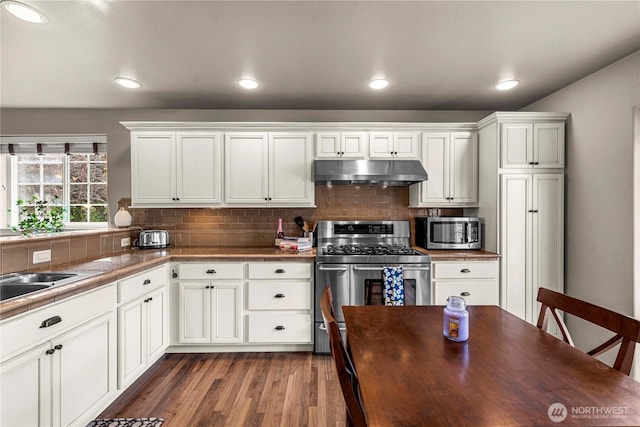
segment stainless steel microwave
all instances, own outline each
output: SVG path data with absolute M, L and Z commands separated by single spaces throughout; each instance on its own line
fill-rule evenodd
M 416 241 L 416 245 L 428 249 L 481 249 L 481 219 L 476 217 L 416 217 L 416 232 L 415 237 Z

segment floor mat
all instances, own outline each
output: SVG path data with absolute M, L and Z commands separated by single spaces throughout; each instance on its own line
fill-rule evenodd
M 115 418 L 111 419 L 96 419 L 90 422 L 86 427 L 159 427 L 163 424 L 164 420 L 163 418 Z

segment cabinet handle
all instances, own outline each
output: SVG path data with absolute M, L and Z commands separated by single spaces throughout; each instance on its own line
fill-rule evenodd
M 286 273 L 285 272 L 285 270 L 283 269 L 279 269 L 275 270 L 275 273 L 280 274 Z
M 48 355 L 52 355 L 55 351 L 55 349 L 50 349 L 46 351 L 45 354 Z
M 172 278 L 177 278 L 178 276 L 178 275 L 175 270 L 172 270 Z
M 539 162 L 535 162 L 532 164 L 536 165 L 539 165 Z
M 208 274 L 215 274 L 217 273 L 216 270 L 212 269 L 210 269 L 205 272 Z
M 54 349 L 57 350 L 61 350 L 63 347 L 63 345 L 61 344 L 59 344 L 55 346 Z
M 148 302 L 152 301 L 153 299 L 151 296 L 149 299 L 148 297 Z
M 275 327 L 275 330 L 282 331 L 280 330 L 285 330 L 285 327 L 281 325 L 279 325 Z
M 464 297 L 467 297 L 471 295 L 469 292 L 464 291 L 464 293 L 463 291 L 460 295 Z
M 285 295 L 281 293 L 279 293 L 275 295 L 275 298 L 280 298 L 278 299 L 285 298 Z
M 540 211 L 536 210 L 530 210 L 528 212 L 533 213 L 537 213 Z
M 466 268 L 464 268 L 460 270 L 460 273 L 470 273 L 470 269 Z
M 536 164 L 533 162 L 528 162 L 528 164 L 532 165 Z
M 147 299 L 149 298 L 145 299 L 144 298 L 143 303 L 148 303 L 149 299 Z
M 149 279 L 145 279 L 143 283 L 143 285 L 146 285 L 151 284 L 151 280 Z
M 54 325 L 61 322 L 62 320 L 60 316 L 54 316 L 52 317 L 47 319 L 42 322 L 39 328 L 46 328 Z

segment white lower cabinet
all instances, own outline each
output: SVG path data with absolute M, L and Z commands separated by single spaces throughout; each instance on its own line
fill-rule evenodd
M 433 275 L 432 281 L 433 293 L 433 303 L 437 305 L 444 305 L 449 296 L 462 296 L 468 305 L 499 305 L 500 301 L 499 294 L 498 267 L 498 261 L 493 260 L 489 261 L 432 261 Z
M 308 344 L 312 342 L 312 318 L 311 314 L 312 300 L 312 278 L 313 272 L 311 263 L 270 262 L 248 263 L 248 274 L 249 280 L 247 288 L 248 330 L 248 342 L 259 344 L 273 343 L 278 344 Z
M 11 318 L 0 326 L 4 336 L 5 324 L 11 336 L 12 324 L 24 326 L 34 321 L 38 323 L 57 316 L 62 320 L 51 325 L 51 333 L 46 341 L 33 342 L 27 350 L 0 362 L 0 426 L 83 426 L 112 400 L 116 391 L 116 343 L 115 286 L 109 285 L 89 293 L 88 299 L 82 295 L 39 310 L 34 310 L 16 318 Z M 91 305 L 92 297 L 98 296 L 104 303 L 93 306 L 96 311 L 92 317 L 74 325 L 64 325 L 72 317 L 70 310 L 83 305 Z M 49 312 L 57 307 L 58 315 L 50 317 Z M 31 331 L 23 329 L 23 334 L 30 335 Z M 112 309 L 105 312 L 104 307 L 110 305 Z
M 178 343 L 183 344 L 226 344 L 243 343 L 244 339 L 243 329 L 243 290 L 244 264 L 235 262 L 206 262 L 204 263 L 180 263 L 179 268 L 179 274 Z
M 121 303 L 118 308 L 118 388 L 124 388 L 136 379 L 153 363 L 164 354 L 169 342 L 168 303 L 168 293 L 167 289 L 168 273 L 166 266 L 162 266 L 130 277 L 118 282 L 119 299 Z M 130 299 L 123 302 L 123 295 Z

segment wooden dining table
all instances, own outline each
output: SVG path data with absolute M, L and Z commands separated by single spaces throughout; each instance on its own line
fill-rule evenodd
M 450 341 L 443 336 L 443 306 L 343 306 L 348 343 L 359 382 L 362 403 L 369 427 L 409 426 L 561 426 L 640 425 L 640 383 L 549 334 L 496 306 L 469 306 L 469 340 L 461 343 Z

